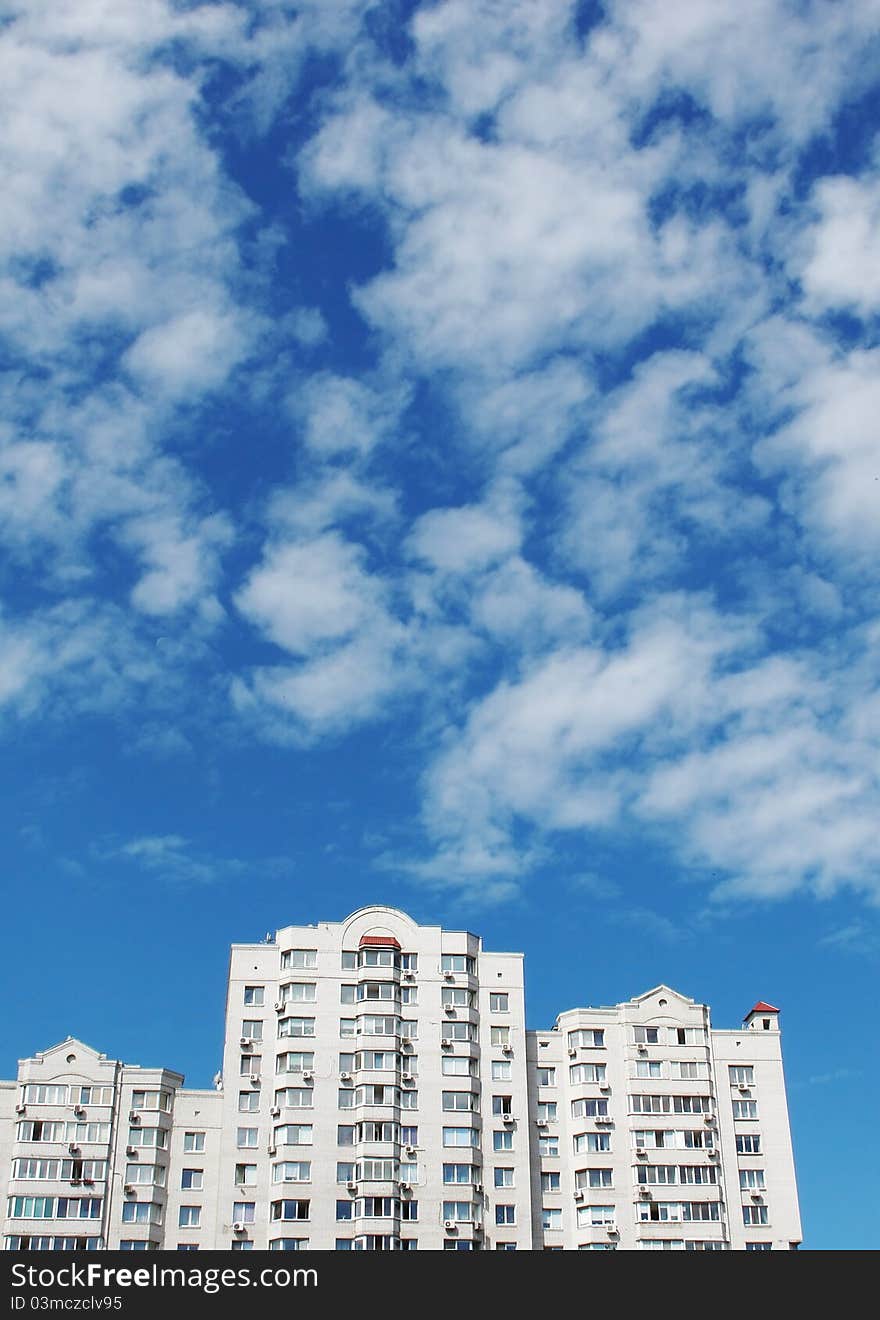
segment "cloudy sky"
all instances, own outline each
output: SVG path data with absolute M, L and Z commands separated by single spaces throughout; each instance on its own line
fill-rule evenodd
M 434 0 L 180 0 L 12 0 L 0 41 L 3 207 L 0 312 L 4 405 L 0 427 L 0 707 L 8 927 L 1 1069 L 69 1032 L 142 1064 L 168 1063 L 203 1085 L 217 1066 L 227 945 L 292 922 L 338 919 L 366 901 L 392 902 L 424 921 L 481 930 L 488 946 L 526 949 L 532 1026 L 577 1003 L 619 1002 L 663 980 L 714 1007 L 716 1025 L 734 1026 L 758 997 L 780 1004 L 809 1245 L 877 1245 L 852 1187 L 865 1163 L 857 1132 L 827 1148 L 829 1112 L 869 1103 L 880 927 L 880 435 L 880 3 L 876 0 L 686 0 Z

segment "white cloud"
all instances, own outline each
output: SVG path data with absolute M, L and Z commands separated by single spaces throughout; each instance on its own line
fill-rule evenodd
M 801 270 L 801 279 L 810 303 L 818 308 L 850 308 L 862 315 L 872 314 L 880 307 L 880 178 L 860 179 L 836 177 L 822 180 L 814 189 L 813 201 L 819 213 L 816 223 L 803 237 L 802 246 L 807 255 Z

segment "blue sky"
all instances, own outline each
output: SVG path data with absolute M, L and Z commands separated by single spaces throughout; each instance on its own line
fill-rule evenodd
M 168 0 L 14 0 L 0 37 L 4 178 L 0 344 L 5 402 L 0 440 L 0 703 L 7 923 L 0 1069 L 70 1033 L 126 1060 L 176 1067 L 203 1086 L 218 1066 L 227 946 L 290 923 L 338 919 L 367 901 L 393 902 L 420 920 L 480 930 L 488 947 L 525 949 L 531 1026 L 577 1004 L 618 1002 L 663 981 L 713 1006 L 715 1025 L 735 1026 L 757 998 L 780 1005 L 807 1246 L 877 1247 L 866 1117 L 875 1108 L 880 764 L 880 436 L 880 99 L 877 0 L 836 3 L 496 0 L 172 3 Z

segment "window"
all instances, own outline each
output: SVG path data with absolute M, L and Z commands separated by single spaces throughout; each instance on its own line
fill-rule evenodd
M 292 982 L 284 985 L 281 990 L 281 997 L 284 1002 L 316 1002 L 316 983 Z
M 444 1127 L 442 1131 L 443 1135 L 442 1139 L 444 1147 L 474 1147 L 479 1144 L 477 1130 L 467 1127 Z
M 579 1029 L 568 1033 L 568 1048 L 604 1048 L 604 1029 Z
M 540 1121 L 553 1121 L 557 1119 L 557 1102 L 538 1102 L 536 1109 L 537 1119 Z
M 275 1102 L 277 1107 L 294 1107 L 311 1108 L 313 1104 L 313 1089 L 309 1087 L 294 1088 L 294 1087 L 280 1089 L 275 1092 Z
M 763 1191 L 765 1188 L 765 1174 L 763 1169 L 741 1169 L 739 1172 L 739 1181 L 741 1190 L 758 1191 Z
M 500 1226 L 505 1225 L 512 1225 L 516 1223 L 516 1207 L 512 1204 L 497 1204 L 495 1208 L 495 1223 Z
M 401 953 L 400 958 L 400 965 L 402 970 L 411 971 L 416 971 L 418 967 L 418 955 L 415 953 Z
M 615 1225 L 615 1210 L 614 1205 L 592 1204 L 578 1207 L 577 1214 L 577 1221 L 578 1227 L 593 1227 Z
M 261 1020 L 251 1019 L 242 1020 L 241 1029 L 241 1037 L 254 1041 L 262 1041 L 263 1024 Z
M 234 1176 L 234 1183 L 238 1186 L 246 1186 L 255 1185 L 257 1180 L 257 1166 L 254 1164 L 242 1164 L 240 1163 L 235 1165 Z
M 594 1152 L 609 1152 L 611 1148 L 611 1134 L 607 1132 L 596 1132 L 592 1133 L 583 1133 L 575 1135 L 573 1143 L 575 1153 Z
M 719 1221 L 721 1217 L 720 1202 L 669 1202 L 653 1200 L 637 1202 L 636 1209 L 638 1222 L 712 1222 Z
M 542 1157 L 557 1157 L 559 1152 L 558 1147 L 558 1137 L 554 1136 L 540 1136 L 538 1140 L 539 1155 Z
M 314 1067 L 314 1052 L 289 1052 L 278 1055 L 276 1072 L 281 1073 L 301 1073 L 305 1071 L 312 1071 Z
M 497 1116 L 511 1114 L 512 1112 L 512 1099 L 511 1095 L 492 1095 L 492 1114 Z
M 515 1186 L 514 1175 L 515 1172 L 513 1167 L 496 1167 L 494 1171 L 494 1186 L 497 1188 L 511 1188 Z
M 764 1205 L 745 1205 L 742 1207 L 743 1219 L 744 1226 L 765 1225 L 769 1223 L 768 1207 Z
M 258 1146 L 258 1129 L 253 1127 L 239 1127 L 237 1130 L 237 1146 L 240 1148 L 246 1147 L 250 1148 Z
M 275 1144 L 300 1145 L 311 1145 L 313 1141 L 313 1126 L 309 1124 L 286 1124 L 276 1128 L 274 1132 Z
M 240 1076 L 251 1076 L 257 1074 L 261 1071 L 262 1061 L 262 1056 L 258 1054 L 244 1054 L 240 1056 L 240 1065 L 239 1072 Z
M 609 1188 L 613 1186 L 612 1170 L 604 1168 L 590 1168 L 575 1172 L 575 1184 L 578 1189 L 597 1188 Z
M 359 949 L 359 967 L 400 967 L 400 955 L 397 949 L 389 947 L 368 947 Z
M 705 1044 L 705 1032 L 700 1028 L 689 1028 L 679 1027 L 674 1029 L 676 1037 L 676 1043 L 679 1045 L 686 1045 Z
M 443 1184 L 471 1184 L 478 1179 L 474 1176 L 476 1172 L 474 1165 L 458 1163 L 443 1164 Z
M 504 1151 L 513 1149 L 513 1131 L 497 1130 L 493 1132 L 493 1151 Z
M 337 1094 L 337 1107 L 340 1109 L 355 1108 L 355 1091 L 349 1088 L 339 1088 Z
M 357 1034 L 389 1036 L 397 1036 L 399 1021 L 394 1015 L 363 1014 L 357 1020 L 356 1028 Z
M 732 1105 L 734 1119 L 756 1119 L 758 1116 L 756 1100 L 733 1100 Z
M 491 1060 L 491 1079 L 494 1081 L 505 1081 L 512 1080 L 512 1063 L 508 1060 Z
M 513 1251 L 517 1249 L 517 1244 L 514 1242 L 495 1242 L 495 1249 L 501 1251 Z
M 184 1150 L 198 1152 L 204 1151 L 205 1147 L 205 1131 L 191 1131 L 184 1134 Z
M 230 1212 L 230 1221 L 239 1223 L 250 1224 L 255 1223 L 256 1217 L 256 1202 L 233 1201 Z
M 178 1227 L 185 1227 L 194 1228 L 200 1226 L 201 1207 L 192 1205 L 181 1205 L 179 1209 Z
M 239 1112 L 257 1112 L 259 1109 L 259 1102 L 260 1098 L 259 1091 L 255 1091 L 239 1092 L 238 1107 Z
M 160 1224 L 162 1219 L 162 1207 L 157 1204 L 146 1202 L 125 1202 L 122 1207 L 122 1223 Z M 61 1199 L 59 1197 L 59 1211 Z
M 475 1096 L 469 1091 L 443 1091 L 442 1096 L 442 1106 L 443 1110 L 473 1111 L 475 1107 Z
M 343 1004 L 354 1004 L 356 1000 L 357 987 L 356 984 L 340 984 L 340 1002 Z
M 569 1066 L 570 1080 L 572 1084 L 591 1083 L 604 1083 L 606 1079 L 606 1065 L 602 1063 L 582 1063 Z M 657 1067 L 659 1076 L 659 1063 Z
M 633 1041 L 638 1044 L 659 1044 L 659 1033 L 660 1029 L 655 1027 L 633 1026 Z
M 441 959 L 441 971 L 473 975 L 476 971 L 476 960 L 472 956 L 461 954 L 442 954 Z
M 477 1061 L 466 1057 L 449 1055 L 443 1055 L 441 1059 L 441 1070 L 443 1075 L 450 1076 L 469 1076 L 476 1075 Z
M 635 1064 L 634 1076 L 641 1079 L 648 1078 L 661 1078 L 661 1064 L 659 1061 L 637 1060 Z
M 414 1040 L 418 1040 L 418 1020 L 401 1019 L 400 1024 L 400 1034 L 403 1039 Z
M 541 1188 L 542 1192 L 556 1192 L 560 1190 L 560 1172 L 546 1172 L 541 1174 Z
M 490 1044 L 494 1046 L 504 1047 L 510 1044 L 510 1027 L 506 1026 L 492 1026 L 490 1029 Z
M 310 1200 L 290 1200 L 273 1201 L 270 1205 L 270 1220 L 305 1220 L 309 1218 Z
M 608 1099 L 578 1099 L 571 1102 L 571 1113 L 574 1118 L 584 1117 L 589 1118 L 606 1117 L 608 1113 Z
M 561 1208 L 556 1208 L 542 1207 L 542 1228 L 547 1230 L 562 1229 L 562 1212 Z
M 264 1006 L 264 986 L 244 986 L 244 1004 L 250 1006 Z
M 23 1103 L 36 1103 L 50 1105 L 65 1105 L 69 1103 L 69 1088 L 67 1084 L 61 1085 L 28 1084 L 23 1089 Z
M 738 1154 L 761 1154 L 761 1138 L 759 1134 L 741 1134 L 736 1136 L 736 1150 Z
M 356 951 L 342 951 L 341 956 L 341 966 L 342 970 L 355 970 L 358 966 L 358 956 Z
M 708 1062 L 702 1061 L 677 1061 L 673 1060 L 670 1064 L 670 1076 L 674 1079 L 697 1079 L 708 1078 L 709 1074 Z
M 353 1211 L 354 1203 L 349 1200 L 336 1200 L 336 1218 L 337 1222 L 353 1220 Z
M 414 1147 L 418 1145 L 418 1127 L 410 1125 L 402 1125 L 400 1132 L 400 1143 L 406 1146 Z
M 303 1238 L 283 1237 L 270 1240 L 268 1245 L 270 1250 L 281 1251 L 294 1251 L 307 1250 L 309 1246 L 309 1238 Z M 337 1241 L 337 1249 L 339 1249 L 339 1242 Z
M 474 1000 L 474 992 L 467 988 L 451 986 L 444 986 L 441 991 L 441 1000 L 443 1005 L 449 1007 L 472 1007 Z
M 729 1080 L 731 1085 L 741 1085 L 752 1086 L 754 1083 L 754 1070 L 753 1066 L 738 1066 L 730 1065 L 728 1070 L 729 1072 Z
M 309 969 L 317 967 L 317 949 L 291 949 L 283 952 L 281 958 L 281 969 Z
M 169 1112 L 171 1108 L 172 1099 L 170 1091 L 157 1091 L 133 1090 L 131 1099 L 132 1109 Z
M 273 1182 L 309 1182 L 311 1175 L 311 1161 L 282 1161 L 273 1165 L 272 1176 Z
M 471 1201 L 443 1201 L 442 1206 L 442 1218 L 447 1221 L 468 1223 L 473 1221 L 473 1206 Z
M 356 1019 L 352 1018 L 344 1018 L 340 1019 L 339 1030 L 340 1037 L 353 1037 L 356 1033 Z
M 768 1242 L 745 1242 L 745 1251 L 768 1251 L 772 1249 L 772 1243 Z
M 201 1190 L 203 1187 L 203 1170 L 199 1168 L 184 1168 L 181 1172 L 181 1189 Z
M 378 982 L 360 982 L 357 987 L 357 1001 L 375 1001 L 394 1000 L 399 998 L 399 989 L 393 981 L 380 981 Z
M 509 997 L 508 993 L 494 992 L 489 995 L 490 1003 L 490 1011 L 495 1012 L 509 1012 Z
M 311 1037 L 315 1035 L 315 1019 L 310 1017 L 281 1017 L 278 1024 L 278 1038 L 293 1037 Z
M 459 1022 L 445 1021 L 441 1024 L 440 1033 L 441 1037 L 453 1041 L 460 1041 L 473 1043 L 477 1041 L 477 1029 L 476 1024 L 467 1022 Z
M 402 1005 L 417 1005 L 418 1001 L 418 991 L 417 987 L 411 986 L 402 986 L 400 990 L 400 1001 Z
M 336 1166 L 336 1183 L 344 1183 L 354 1181 L 355 1177 L 355 1162 L 344 1161 L 346 1162 L 338 1162 Z
M 537 1083 L 539 1087 L 554 1087 L 556 1084 L 556 1071 L 555 1067 L 540 1067 L 537 1071 Z

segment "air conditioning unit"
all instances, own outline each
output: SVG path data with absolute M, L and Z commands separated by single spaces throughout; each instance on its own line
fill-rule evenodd
M 619 1230 L 616 1225 L 606 1225 L 606 1231 L 609 1236 L 619 1236 Z
M 536 1121 L 537 1126 L 540 1127 L 545 1128 L 549 1126 L 548 1120 L 545 1118 L 538 1118 Z
M 447 1015 L 452 1016 L 456 1016 L 456 1009 L 454 1005 L 449 1004 L 444 1006 L 444 1011 Z
M 68 1143 L 68 1152 L 72 1155 L 78 1154 L 81 1148 L 74 1142 Z
M 260 1074 L 250 1074 L 249 1079 L 252 1085 L 260 1085 Z
M 401 1081 L 405 1083 L 411 1083 L 414 1079 L 413 1075 L 408 1072 L 402 1072 L 401 1075 Z
M 246 1225 L 240 1222 L 237 1222 L 232 1225 L 232 1231 L 237 1234 L 240 1234 L 246 1232 Z
M 647 1156 L 647 1152 L 645 1148 L 641 1147 L 636 1147 L 636 1153 L 637 1157 L 641 1158 L 645 1158 Z
M 252 1043 L 250 1038 L 244 1037 L 240 1037 L 240 1044 L 241 1048 L 250 1048 Z
M 513 1054 L 513 1046 L 510 1044 L 506 1044 L 502 1046 L 502 1052 L 509 1054 Z
M 447 970 L 443 972 L 444 979 L 449 980 L 454 980 L 455 975 L 453 971 Z
M 410 970 L 403 970 L 403 978 L 407 980 L 415 980 L 415 973 Z
M 577 1057 L 577 1048 L 571 1046 L 568 1050 L 569 1057 Z
M 137 1147 L 131 1145 L 127 1145 L 125 1149 L 126 1156 L 133 1156 L 137 1154 Z M 70 1149 L 76 1149 L 68 1147 Z
M 125 1194 L 128 1195 L 134 1194 L 136 1190 L 134 1184 L 126 1183 L 123 1189 Z
M 73 1106 L 73 1111 L 74 1115 L 79 1116 L 85 1116 L 86 1111 L 84 1107 L 78 1104 Z
M 608 1125 L 613 1123 L 613 1119 L 608 1115 L 597 1115 L 594 1121 L 598 1124 Z
M 410 1184 L 405 1182 L 399 1183 L 399 1189 L 401 1193 L 407 1193 L 411 1192 L 412 1188 Z
M 648 1053 L 648 1045 L 644 1042 L 637 1042 L 637 1048 L 638 1052 L 643 1053 Z
M 643 1199 L 652 1199 L 653 1195 L 652 1191 L 647 1187 L 641 1187 L 639 1190 L 639 1196 Z
M 763 1202 L 763 1193 L 759 1191 L 752 1191 L 751 1194 L 751 1200 L 758 1202 Z
M 749 1084 L 743 1083 L 738 1083 L 738 1090 L 742 1093 L 749 1092 L 750 1088 Z
M 719 1153 L 715 1148 L 708 1150 L 707 1154 L 709 1159 L 717 1159 Z
M 413 1145 L 407 1145 L 405 1148 L 407 1155 L 415 1155 L 417 1152 L 417 1147 Z
M 132 1123 L 137 1124 L 141 1122 L 141 1117 L 138 1111 L 132 1110 L 129 1115 L 129 1121 Z
M 314 1075 L 311 1070 L 306 1070 L 302 1072 L 302 1080 L 307 1083 L 313 1082 Z
M 285 1008 L 285 1001 L 281 1000 L 275 1002 L 274 1006 L 275 1012 L 282 1012 Z
M 482 1193 L 483 1189 L 483 1185 L 479 1182 L 472 1183 L 473 1192 L 477 1194 Z
M 400 1043 L 400 1047 L 403 1052 L 411 1052 L 413 1048 L 412 1041 L 407 1038 L 403 1038 Z
M 281 1108 L 277 1106 L 273 1106 L 270 1110 L 270 1116 L 274 1118 L 275 1117 L 280 1117 L 281 1113 Z
M 15 1107 L 15 1113 L 21 1115 L 26 1113 L 26 1105 L 23 1103 L 18 1103 Z
M 267 1152 L 270 1156 L 274 1156 L 277 1152 L 277 1146 L 271 1143 L 267 1148 Z
M 710 1114 L 705 1114 L 703 1120 L 706 1125 L 714 1125 L 715 1121 L 714 1115 Z
M 340 1080 L 344 1082 L 348 1082 L 352 1081 L 352 1074 L 349 1072 L 340 1072 Z
M 457 1225 L 455 1221 L 450 1220 L 446 1220 L 444 1223 L 444 1227 L 446 1231 L 452 1232 L 457 1230 Z
M 604 1081 L 599 1083 L 600 1089 L 604 1091 L 611 1091 L 611 1086 L 610 1082 Z
M 515 1121 L 514 1114 L 506 1113 L 502 1115 L 502 1119 L 505 1124 L 513 1124 Z
M 453 1043 L 449 1038 L 442 1038 L 440 1043 L 442 1048 L 450 1048 Z M 21 1106 L 22 1113 L 24 1109 L 24 1106 Z
M 347 1190 L 352 1192 L 357 1191 L 358 1185 L 356 1181 L 349 1181 L 347 1184 Z
M 574 1200 L 584 1200 L 584 1190 L 579 1189 L 574 1192 Z

